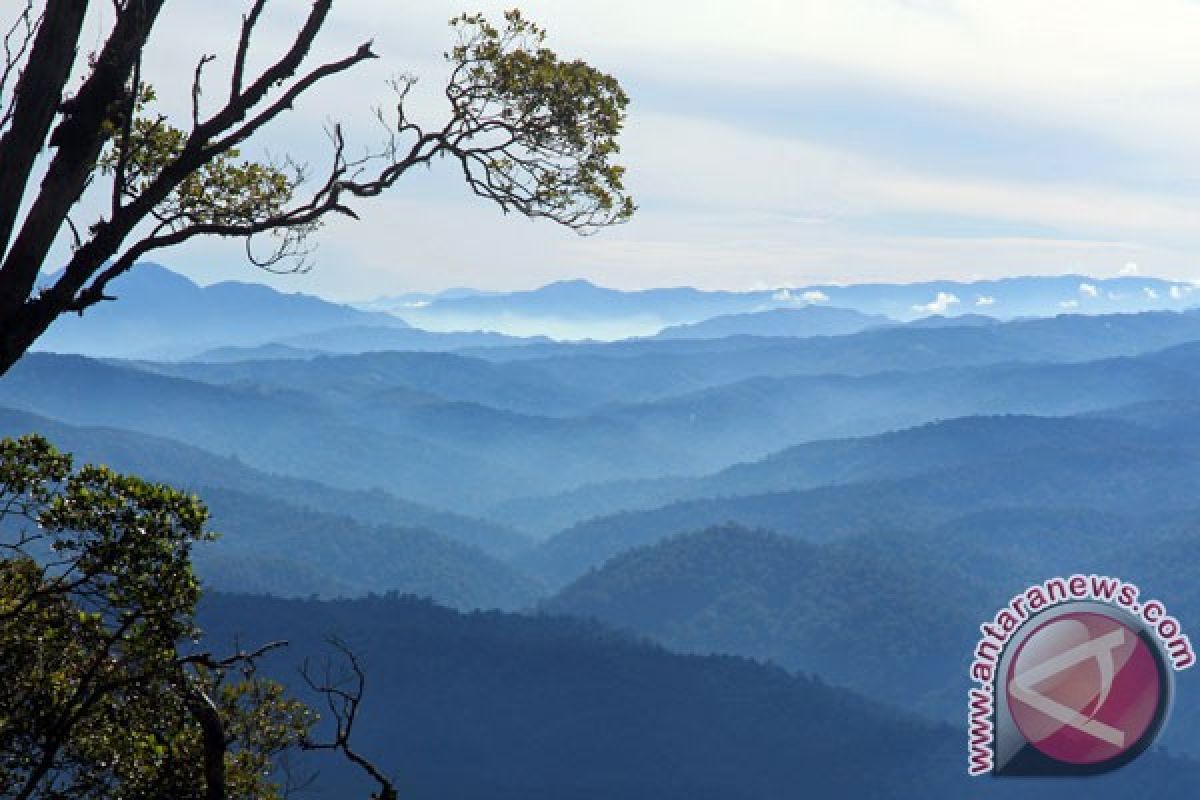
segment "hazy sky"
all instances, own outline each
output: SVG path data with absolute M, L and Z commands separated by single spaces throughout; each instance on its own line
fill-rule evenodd
M 1200 274 L 1200 3 L 1181 0 L 980 0 L 864 0 L 704 2 L 700 0 L 561 0 L 521 3 L 522 10 L 549 29 L 551 47 L 616 74 L 632 97 L 623 155 L 640 211 L 633 222 L 586 239 L 548 224 L 508 216 L 466 191 L 449 163 L 404 180 L 389 196 L 360 204 L 362 222 L 336 221 L 321 232 L 312 273 L 271 282 L 276 286 L 350 299 L 460 285 L 512 289 L 575 276 L 618 287 L 685 284 L 734 288 L 820 283 L 1077 272 L 1108 276 L 1136 263 L 1142 272 L 1191 281 Z M 442 54 L 451 40 L 444 21 L 461 10 L 497 11 L 511 4 L 340 0 L 322 40 L 321 55 L 342 55 L 364 39 L 374 39 L 381 60 L 332 82 L 258 140 L 272 151 L 291 150 L 319 165 L 326 146 L 320 128 L 329 119 L 343 120 L 364 145 L 374 138 L 368 109 L 389 100 L 384 79 L 402 70 L 420 74 L 415 110 L 431 125 L 441 119 Z M 215 52 L 214 95 L 245 3 L 228 0 L 174 0 L 167 4 L 146 70 L 163 92 L 185 84 L 200 53 Z M 204 282 L 230 277 L 262 279 L 242 258 L 240 248 L 209 241 L 160 258 Z M 263 58 L 283 45 L 282 34 L 305 12 L 307 2 L 276 0 L 259 42 Z

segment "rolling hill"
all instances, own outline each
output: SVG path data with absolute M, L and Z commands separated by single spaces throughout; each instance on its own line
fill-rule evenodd
M 337 403 L 378 396 L 397 390 L 407 390 L 413 400 L 429 402 L 445 401 L 478 404 L 516 413 L 564 416 L 589 410 L 599 402 L 594 397 L 527 364 L 496 364 L 483 359 L 448 353 L 382 352 L 346 355 L 319 355 L 303 359 L 259 359 L 209 363 L 195 362 L 173 363 L 138 362 L 135 366 L 148 371 L 201 382 L 236 387 L 269 387 L 303 392 Z
M 571 415 L 569 407 L 597 403 L 622 390 L 619 375 L 592 396 L 587 383 L 598 384 L 603 375 L 591 375 L 586 383 L 521 365 L 496 364 L 444 354 L 382 354 L 344 358 L 275 361 L 256 368 L 249 364 L 185 365 L 177 369 L 224 384 L 158 374 L 145 365 L 89 361 L 74 357 L 36 355 L 23 361 L 0 384 L 0 404 L 76 424 L 134 429 L 238 457 L 257 469 L 354 489 L 379 487 L 428 505 L 478 512 L 517 497 L 551 494 L 605 481 L 712 472 L 807 441 L 867 435 L 960 416 L 1000 414 L 1075 415 L 1151 401 L 1174 402 L 1194 396 L 1200 373 L 1200 345 L 1188 344 L 1161 353 L 1069 364 L 1009 364 L 862 375 L 762 376 L 651 401 L 601 404 Z M 554 414 L 522 412 L 484 404 L 489 394 L 500 404 L 541 408 Z M 430 388 L 476 400 L 447 400 Z
M 547 612 L 591 618 L 686 652 L 737 654 L 820 675 L 831 682 L 925 715 L 954 722 L 961 718 L 963 686 L 980 625 L 1021 588 L 1052 576 L 1094 573 L 1128 578 L 1169 603 L 1173 613 L 1190 620 L 1200 615 L 1200 592 L 1179 575 L 1178 560 L 1200 552 L 1200 538 L 1192 524 L 1196 511 L 1159 515 L 1153 519 L 1088 511 L 1034 509 L 976 513 L 924 530 L 884 530 L 819 544 L 730 525 L 677 535 L 648 546 L 625 551 L 575 581 L 541 606 Z M 1179 676 L 1183 687 L 1165 746 L 1195 754 L 1200 700 L 1193 690 L 1198 681 L 1189 674 Z
M 623 512 L 582 522 L 551 538 L 519 559 L 528 569 L 554 585 L 563 585 L 626 549 L 659 541 L 673 534 L 733 522 L 820 542 L 883 530 L 933 526 L 972 512 L 1018 508 L 1039 509 L 1083 509 L 1124 513 L 1192 510 L 1200 487 L 1200 451 L 1185 444 L 1136 447 L 1118 445 L 1107 450 L 1100 444 L 1089 449 L 1036 448 L 987 460 L 931 470 L 914 477 L 863 482 L 804 490 L 683 501 L 647 511 Z
M 229 387 L 179 379 L 78 357 L 37 354 L 23 359 L 0 383 L 0 404 L 77 425 L 123 428 L 174 439 L 221 454 L 234 454 L 257 469 L 293 477 L 306 478 L 346 489 L 384 489 L 431 505 L 463 507 L 493 502 L 519 487 L 534 484 L 534 474 L 524 474 L 514 465 L 491 464 L 470 449 L 456 449 L 453 445 L 370 428 L 334 415 L 320 399 L 302 392 L 264 387 Z M 446 475 L 456 475 L 459 481 L 447 484 Z
M 738 654 L 814 674 L 877 698 L 894 698 L 897 687 L 903 687 L 905 708 L 927 712 L 945 712 L 941 700 L 949 673 L 964 665 L 979 621 L 967 573 L 929 561 L 925 549 L 906 547 L 904 535 L 880 533 L 872 537 L 820 545 L 763 531 L 729 525 L 678 535 L 649 546 L 623 552 L 569 585 L 541 606 L 546 612 L 590 618 L 649 637 L 671 648 L 688 652 Z
M 427 529 L 389 525 L 368 525 L 347 517 L 296 508 L 278 501 L 227 489 L 201 488 L 198 493 L 212 512 L 211 527 L 222 535 L 218 544 L 197 549 L 197 570 L 207 587 L 225 591 L 256 592 L 285 597 L 357 597 L 373 592 L 396 591 L 433 599 L 443 605 L 468 610 L 479 608 L 517 610 L 530 607 L 543 591 L 536 583 L 491 556 Z
M 558 495 L 519 498 L 497 506 L 489 515 L 540 535 L 548 535 L 587 519 L 627 511 L 647 510 L 679 501 L 796 490 L 861 481 L 907 477 L 941 467 L 951 467 L 1035 448 L 1087 449 L 1096 443 L 1140 445 L 1155 434 L 1131 421 L 1084 417 L 1052 418 L 1019 415 L 956 417 L 873 436 L 815 441 L 786 448 L 757 461 L 737 464 L 706 476 L 617 481 L 586 486 Z
M 229 489 L 283 502 L 293 507 L 347 517 L 369 525 L 385 525 L 431 529 L 449 538 L 501 558 L 507 558 L 531 546 L 532 542 L 512 529 L 487 521 L 421 505 L 379 490 L 346 490 L 312 481 L 263 472 L 250 467 L 236 457 L 220 456 L 175 440 L 114 428 L 73 426 L 27 413 L 0 408 L 0 435 L 13 437 L 35 432 L 43 434 L 63 451 L 74 453 L 78 462 L 105 463 L 113 468 L 194 491 L 204 487 Z

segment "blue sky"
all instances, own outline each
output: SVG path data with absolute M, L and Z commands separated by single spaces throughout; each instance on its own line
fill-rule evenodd
M 1200 279 L 1200 47 L 1200 4 L 1180 0 L 959 2 L 951 0 L 685 2 L 673 0 L 560 0 L 521 4 L 526 13 L 550 30 L 550 44 L 566 55 L 581 56 L 622 79 L 633 98 L 623 152 L 641 210 L 634 222 L 585 239 L 552 225 L 504 216 L 468 193 L 448 166 L 405 179 L 389 196 L 360 206 L 362 222 L 337 221 L 322 230 L 312 272 L 270 281 L 277 286 L 347 299 L 463 285 L 494 289 L 526 287 L 573 276 L 620 288 L 687 284 L 726 288 L 1064 273 L 1111 275 L 1130 269 L 1180 280 Z M 336 118 L 369 141 L 371 105 L 388 100 L 385 77 L 406 70 L 421 75 L 413 109 L 430 124 L 440 119 L 441 53 L 451 40 L 444 20 L 465 7 L 457 2 L 398 4 L 376 0 L 338 2 L 318 55 L 339 55 L 372 37 L 382 59 L 315 94 L 259 141 L 276 153 L 286 149 L 319 165 L 325 144 L 320 126 Z M 165 96 L 177 94 L 201 52 L 216 52 L 225 65 L 242 3 L 181 1 L 168 6 L 146 68 Z M 161 258 L 199 280 L 267 279 L 245 264 L 239 246 L 203 241 Z M 304 2 L 275 2 L 260 41 L 264 55 L 277 48 Z M 493 13 L 508 4 L 474 3 Z

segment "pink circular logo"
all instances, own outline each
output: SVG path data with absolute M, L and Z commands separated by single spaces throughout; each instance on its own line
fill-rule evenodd
M 1078 765 L 1094 764 L 1118 757 L 1141 744 L 1145 736 L 1157 733 L 1152 729 L 1166 695 L 1155 654 L 1134 629 L 1106 614 L 1080 611 L 1060 615 L 1036 628 L 1022 643 L 1010 663 L 1005 685 L 1012 719 L 1027 742 L 1053 760 Z

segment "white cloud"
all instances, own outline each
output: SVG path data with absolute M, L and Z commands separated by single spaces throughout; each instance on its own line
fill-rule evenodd
M 772 295 L 772 299 L 777 302 L 802 304 L 800 303 L 806 303 L 810 304 L 815 303 L 827 302 L 829 298 L 824 292 L 817 290 L 809 290 L 797 295 L 789 288 L 782 288 L 775 291 Z
M 1024 225 L 1046 226 L 1093 241 L 1118 239 L 1135 242 L 1167 230 L 1200 230 L 1200 211 L 1191 199 L 1107 185 L 948 173 L 930 165 L 904 163 L 791 135 L 752 130 L 701 116 L 643 111 L 632 123 L 623 147 L 633 177 L 644 185 L 654 187 L 657 199 L 688 208 L 767 211 L 823 221 L 814 225 L 853 224 L 859 218 L 892 214 L 960 216 Z M 712 159 L 712 152 L 737 152 L 737 160 Z M 814 184 L 823 187 L 819 194 L 809 190 Z
M 912 307 L 914 311 L 931 313 L 932 314 L 944 314 L 951 306 L 961 303 L 960 299 L 952 293 L 944 292 L 938 292 L 936 297 L 928 304 L 919 304 Z
M 1147 298 L 1153 300 L 1157 300 L 1159 297 L 1158 292 L 1154 289 L 1150 287 L 1144 287 L 1143 291 Z
M 1119 274 L 1123 276 L 1135 276 L 1140 274 L 1140 269 L 1138 264 L 1134 262 L 1128 262 L 1120 270 Z
M 967 0 L 747 0 L 732 14 L 728 3 L 709 0 L 684 4 L 677 1 L 607 0 L 603 13 L 594 12 L 570 26 L 614 48 L 626 48 L 674 75 L 724 84 L 801 82 L 806 74 L 814 84 L 837 75 L 856 77 L 876 85 L 905 87 L 915 94 L 932 95 L 1042 121 L 1049 119 L 1138 145 L 1149 155 L 1168 143 L 1181 151 L 1200 121 L 1200 113 L 1178 101 L 1196 88 L 1190 77 L 1200 72 L 1200 55 L 1187 34 L 1200 26 L 1200 7 L 1186 0 L 1142 0 L 1136 4 L 1106 0 L 1047 3 L 1042 0 L 1009 0 L 1003 4 Z
M 1068 310 L 1077 308 L 1079 305 L 1078 301 L 1074 299 L 1059 301 L 1059 306 L 1064 309 Z
M 1170 287 L 1169 292 L 1170 297 L 1175 300 L 1181 300 L 1196 289 L 1196 287 L 1192 285 L 1178 284 Z
M 773 292 L 772 299 L 778 302 L 801 303 L 801 302 L 810 304 L 828 302 L 830 297 L 820 290 L 808 290 L 799 295 L 794 294 L 791 289 L 783 288 Z
M 993 296 L 979 296 L 975 302 L 975 306 L 993 306 L 996 302 L 996 298 Z
M 1098 297 L 1099 293 L 1099 289 L 1095 285 L 1087 283 L 1081 283 L 1079 286 L 1079 290 L 1080 294 L 1093 298 Z

